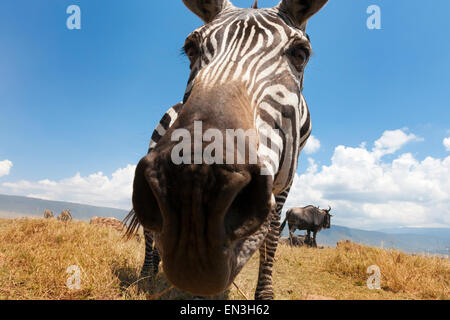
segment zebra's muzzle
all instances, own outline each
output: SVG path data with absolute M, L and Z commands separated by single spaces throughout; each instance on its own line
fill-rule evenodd
M 231 275 L 236 275 L 235 270 L 239 253 L 235 250 L 239 240 L 249 237 L 256 232 L 267 219 L 272 209 L 272 177 L 260 175 L 260 165 L 229 166 L 225 165 L 173 165 L 167 158 L 169 153 L 159 152 L 150 154 L 140 161 L 136 171 L 133 198 L 134 209 L 139 220 L 145 228 L 158 233 L 157 245 L 161 252 L 165 272 L 169 280 L 180 289 L 198 295 L 213 295 L 224 291 L 233 280 Z

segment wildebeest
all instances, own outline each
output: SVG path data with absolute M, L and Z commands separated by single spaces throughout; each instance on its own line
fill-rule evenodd
M 299 156 L 311 133 L 311 117 L 303 94 L 303 74 L 312 52 L 311 44 L 306 31 L 308 20 L 326 4 L 328 0 L 283 0 L 274 8 L 237 8 L 228 0 L 183 0 L 187 7 L 206 23 L 190 34 L 185 42 L 184 51 L 191 64 L 191 73 L 183 100 L 166 113 L 152 136 L 148 154 L 142 158 L 136 169 L 133 190 L 133 210 L 128 217 L 131 235 L 141 224 L 146 232 L 146 258 L 143 271 L 151 267 L 151 276 L 158 271 L 159 257 L 163 262 L 165 276 L 176 287 L 197 296 L 213 296 L 221 293 L 229 287 L 255 252 L 260 251 L 260 261 L 258 283 L 255 294 L 255 299 L 273 299 L 272 270 L 279 238 L 280 215 L 294 178 Z
M 46 210 L 44 214 L 44 219 L 53 219 L 54 217 L 54 215 L 52 211 L 48 210 Z
M 313 236 L 312 240 L 313 246 L 317 246 L 316 239 L 317 233 L 324 229 L 329 229 L 331 225 L 331 219 L 332 215 L 330 214 L 331 208 L 330 206 L 328 210 L 321 209 L 317 207 L 312 206 L 308 206 L 303 208 L 293 208 L 287 211 L 285 220 L 282 223 L 280 231 L 284 229 L 287 221 L 289 229 L 289 236 L 292 245 L 293 234 L 297 230 L 307 230 L 307 237 L 311 239 L 311 232 L 313 232 Z

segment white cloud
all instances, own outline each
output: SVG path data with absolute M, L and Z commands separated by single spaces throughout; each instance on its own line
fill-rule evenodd
M 310 136 L 304 148 L 304 151 L 305 153 L 310 155 L 315 153 L 319 151 L 321 147 L 321 143 L 320 142 L 316 137 L 312 136 Z
M 129 209 L 132 207 L 131 200 L 133 179 L 136 166 L 129 165 L 125 168 L 119 169 L 113 173 L 111 177 L 106 176 L 101 172 L 84 177 L 78 174 L 70 178 L 57 181 L 43 180 L 35 182 L 26 181 L 22 181 L 14 183 L 3 183 L 0 191 L 7 193 L 39 198 L 49 200 L 53 200 L 66 201 L 93 205 Z
M 403 146 L 412 141 L 420 141 L 424 140 L 419 138 L 412 134 L 407 134 L 404 130 L 400 130 L 386 131 L 384 132 L 381 138 L 375 141 L 373 151 L 378 157 L 381 157 L 388 154 L 393 154 L 402 148 Z
M 12 169 L 13 164 L 12 162 L 8 160 L 3 160 L 5 161 L 0 161 L 0 177 L 8 175 L 10 172 L 11 167 Z
M 336 147 L 330 165 L 319 167 L 314 160 L 309 159 L 310 164 L 306 173 L 296 177 L 287 205 L 288 207 L 314 204 L 323 207 L 331 205 L 336 216 L 334 222 L 347 226 L 365 228 L 378 228 L 392 226 L 450 226 L 450 157 L 443 159 L 427 158 L 422 161 L 417 160 L 412 154 L 406 153 L 398 155 L 391 161 L 383 161 L 383 155 L 394 154 L 410 141 L 421 141 L 415 135 L 406 133 L 402 130 L 395 131 L 386 131 L 380 139 L 375 142 L 375 146 L 370 152 L 363 143 L 357 148 L 342 146 Z
M 443 144 L 448 152 L 449 150 L 450 152 L 450 137 L 447 138 L 446 137 L 443 141 Z

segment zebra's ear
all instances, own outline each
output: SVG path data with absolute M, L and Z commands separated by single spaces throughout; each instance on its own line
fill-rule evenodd
M 324 7 L 328 0 L 282 0 L 277 7 L 279 10 L 281 12 L 288 15 L 297 26 L 303 30 L 306 30 L 306 26 L 309 19 L 310 18 Z
M 206 23 L 211 22 L 218 14 L 224 10 L 229 7 L 233 7 L 232 3 L 228 0 L 183 0 L 183 2 L 189 10 L 190 10 L 199 17 Z

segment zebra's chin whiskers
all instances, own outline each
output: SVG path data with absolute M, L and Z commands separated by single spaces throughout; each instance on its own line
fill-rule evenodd
M 238 242 L 234 248 L 235 260 L 235 264 L 232 276 L 233 279 L 240 273 L 242 269 L 247 263 L 253 255 L 262 245 L 269 231 L 269 227 L 272 216 L 269 216 L 266 222 L 262 225 L 260 229 L 252 235 L 247 238 L 243 239 Z

